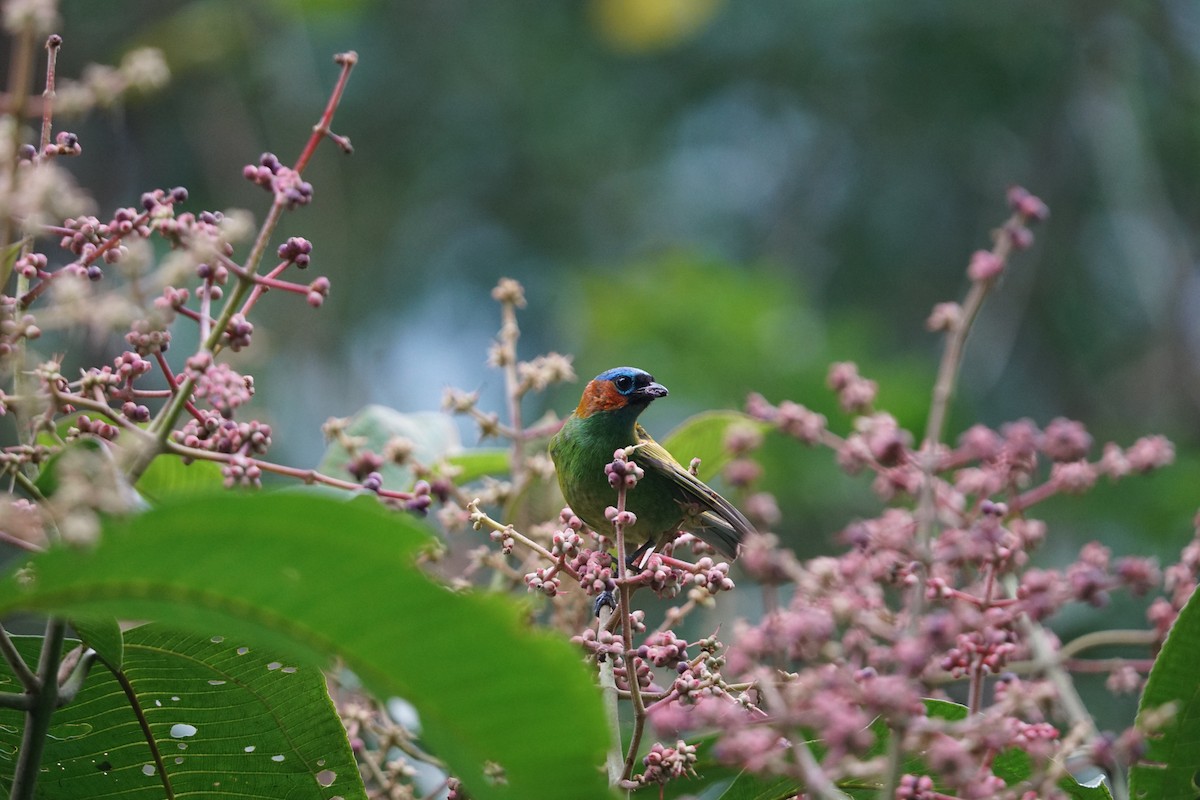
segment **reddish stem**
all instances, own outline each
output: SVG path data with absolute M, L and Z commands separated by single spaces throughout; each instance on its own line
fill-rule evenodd
M 160 396 L 173 396 L 179 393 L 179 385 L 170 366 L 161 351 L 155 351 L 155 358 L 170 387 L 170 391 L 165 395 L 157 395 Z M 199 421 L 203 421 L 204 417 L 201 413 L 190 400 L 185 402 L 185 408 L 193 417 Z
M 349 51 L 335 56 L 335 62 L 341 65 L 342 69 L 337 82 L 331 94 L 320 120 L 314 127 L 310 137 L 293 168 L 298 173 L 302 173 L 322 139 L 332 135 L 330 126 L 349 78 L 350 73 L 357 61 L 357 52 Z M 344 136 L 333 139 L 345 150 L 348 143 Z
M 46 77 L 46 84 L 43 94 L 41 145 L 39 154 L 44 153 L 50 142 L 52 126 L 53 102 L 55 98 L 56 68 L 57 56 L 62 43 L 62 37 L 57 34 L 52 34 L 47 38 L 46 47 L 48 54 Z
M 44 293 L 54 279 L 63 274 L 66 266 L 48 274 L 42 281 L 32 288 L 20 298 L 20 305 L 22 309 L 26 309 L 39 297 Z M 105 253 L 120 245 L 123 239 L 123 234 L 116 234 L 99 245 L 88 257 L 78 260 L 67 266 L 78 265 L 85 268 L 93 263 Z M 149 212 L 143 212 L 133 221 L 133 230 L 137 229 L 146 223 L 149 218 Z M 73 235 L 77 232 L 63 227 L 61 235 Z

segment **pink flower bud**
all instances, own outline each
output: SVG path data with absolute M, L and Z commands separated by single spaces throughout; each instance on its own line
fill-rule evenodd
M 991 280 L 1000 275 L 1004 268 L 1004 261 L 991 251 L 979 250 L 972 255 L 967 272 L 969 278 L 975 282 L 982 282 Z

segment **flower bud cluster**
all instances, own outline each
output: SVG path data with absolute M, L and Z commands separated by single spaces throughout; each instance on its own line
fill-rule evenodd
M 659 742 L 654 743 L 643 759 L 644 771 L 635 778 L 639 784 L 660 784 L 689 775 L 694 775 L 697 759 L 696 746 L 680 740 L 672 746 L 666 746 Z
M 660 553 L 651 553 L 646 560 L 641 571 L 635 579 L 645 584 L 661 598 L 668 598 L 676 596 L 684 584 L 687 574 L 681 569 L 668 565 Z
M 691 584 L 709 595 L 714 595 L 720 592 L 729 591 L 735 588 L 734 582 L 729 576 L 730 565 L 726 562 L 714 562 L 710 556 L 702 556 L 696 560 L 692 570 L 687 573 Z
M 570 566 L 572 573 L 579 576 L 578 580 L 581 587 L 588 596 L 595 596 L 603 592 L 612 592 L 616 587 L 616 571 L 615 559 L 606 551 L 601 551 L 586 549 L 579 552 L 570 562 Z
M 257 165 L 246 165 L 243 169 L 243 176 L 248 180 L 271 191 L 274 195 L 276 202 L 283 204 L 288 210 L 310 203 L 313 195 L 313 186 L 308 182 L 303 180 L 300 174 L 291 168 L 286 166 L 272 153 L 263 153 Z
M 532 591 L 538 591 L 549 597 L 555 597 L 561 589 L 561 579 L 557 576 L 555 567 L 541 567 L 525 575 L 524 580 L 527 587 Z
M 194 393 L 196 398 L 205 401 L 225 418 L 232 418 L 237 409 L 250 401 L 254 394 L 254 379 L 250 376 L 243 376 L 224 363 L 211 363 L 194 376 Z
M 614 658 L 616 662 L 620 662 L 625 651 L 623 636 L 604 629 L 598 630 L 591 628 L 587 628 L 580 634 L 572 638 L 572 642 L 579 645 L 591 654 L 602 660 L 610 658 Z
M 271 426 L 255 421 L 239 422 L 226 418 L 216 411 L 201 410 L 198 417 L 189 419 L 182 429 L 174 433 L 174 440 L 187 447 L 225 454 L 261 455 L 267 452 L 271 444 Z
M 627 489 L 633 489 L 639 480 L 644 477 L 644 470 L 633 461 L 628 460 L 624 448 L 614 452 L 613 460 L 605 465 L 605 472 L 610 486 L 614 488 L 623 487 Z
M 648 661 L 656 667 L 674 668 L 690 659 L 687 652 L 688 642 L 676 636 L 673 631 L 665 630 L 651 634 L 637 650 L 638 657 Z
M 806 444 L 814 445 L 820 442 L 827 429 L 827 421 L 826 417 L 792 401 L 786 400 L 775 406 L 771 405 L 762 395 L 755 393 L 747 398 L 746 407 L 747 413 L 753 417 L 773 424 L 778 430 Z
M 860 376 L 856 365 L 850 362 L 839 362 L 831 365 L 828 373 L 827 384 L 838 396 L 839 402 L 844 411 L 854 413 L 866 413 L 872 407 L 878 392 L 878 384 L 874 381 Z

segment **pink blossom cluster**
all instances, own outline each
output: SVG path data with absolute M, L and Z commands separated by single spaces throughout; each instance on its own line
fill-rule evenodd
M 1062 734 L 1040 704 L 1013 704 L 1016 696 L 1039 694 L 1047 707 L 1059 701 L 1047 684 L 1020 682 L 1008 670 L 1039 658 L 1030 630 L 1073 602 L 1102 608 L 1119 589 L 1140 596 L 1165 585 L 1174 598 L 1155 600 L 1147 614 L 1160 639 L 1195 584 L 1200 565 L 1200 548 L 1190 544 L 1181 563 L 1163 572 L 1153 559 L 1132 555 L 1117 557 L 1100 542 L 1085 544 L 1074 562 L 1061 569 L 1032 568 L 1029 555 L 1047 539 L 1046 524 L 1027 515 L 1037 504 L 1057 494 L 1079 494 L 1092 488 L 1101 477 L 1113 480 L 1167 466 L 1175 456 L 1170 442 L 1161 436 L 1147 436 L 1124 448 L 1109 442 L 1096 457 L 1093 439 L 1082 422 L 1057 417 L 1041 428 L 1027 418 L 993 429 L 978 424 L 964 431 L 955 447 L 914 445 L 915 436 L 856 398 L 867 396 L 861 385 L 842 406 L 860 410 L 845 437 L 828 431 L 824 418 L 790 401 L 774 405 L 756 394 L 746 403 L 750 415 L 807 444 L 826 444 L 847 474 L 871 473 L 876 494 L 891 505 L 875 518 L 853 521 L 840 532 L 846 552 L 799 562 L 768 533 L 746 543 L 740 564 L 764 586 L 787 585 L 791 600 L 754 622 L 740 622 L 728 654 L 725 679 L 757 682 L 766 718 L 746 723 L 753 733 L 732 729 L 721 736 L 721 750 L 733 763 L 788 774 L 795 762 L 782 756 L 772 769 L 757 751 L 767 727 L 778 744 L 818 730 L 827 774 L 838 779 L 859 770 L 877 742 L 869 723 L 879 718 L 911 736 L 931 723 L 921 698 L 942 696 L 946 686 L 960 685 L 969 710 L 990 723 L 919 741 L 942 790 L 950 786 L 958 797 L 1004 797 L 1005 783 L 987 770 L 991 758 L 1010 747 L 1030 753 L 1049 775 L 1049 759 L 1061 756 Z M 896 797 L 935 797 L 928 779 L 910 774 L 898 784 Z M 841 394 L 861 379 L 856 370 L 839 363 L 831 369 L 830 387 Z M 1128 690 L 1138 673 L 1127 665 L 1114 667 L 1113 688 Z M 663 733 L 710 724 L 702 713 L 690 726 L 676 713 Z M 1123 733 L 1122 757 L 1136 757 L 1139 732 Z

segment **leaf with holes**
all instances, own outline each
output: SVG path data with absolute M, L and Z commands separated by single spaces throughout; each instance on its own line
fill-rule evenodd
M 290 654 L 293 666 L 324 665 L 337 654 L 380 699 L 399 695 L 414 704 L 420 717 L 423 741 L 450 765 L 476 800 L 534 797 L 568 789 L 577 800 L 610 796 L 600 770 L 609 737 L 597 690 L 576 649 L 564 640 L 530 628 L 519 605 L 501 596 L 453 592 L 429 579 L 414 563 L 414 555 L 433 541 L 426 529 L 410 516 L 387 511 L 372 497 L 346 501 L 294 492 L 283 494 L 224 494 L 175 500 L 128 520 L 109 520 L 98 544 L 86 550 L 56 549 L 30 558 L 27 569 L 0 582 L 0 615 L 33 610 L 79 618 L 110 617 L 169 621 L 172 627 Z M 547 703 L 569 711 L 569 724 L 546 714 Z M 506 782 L 494 781 L 492 764 L 502 767 Z M 241 740 L 238 726 L 227 726 L 223 734 Z
M 70 800 L 118 795 L 126 800 L 160 800 L 169 788 L 171 796 L 268 798 L 365 800 L 366 794 L 340 720 L 328 696 L 323 673 L 311 665 L 295 665 L 236 638 L 179 633 L 154 623 L 125 632 L 123 680 L 104 666 L 95 666 L 75 701 L 55 714 L 36 789 L 41 800 Z M 21 713 L 3 708 L 0 712 L 0 784 L 7 789 L 12 780 L 13 756 L 20 744 Z M 35 658 L 41 640 L 37 637 L 18 637 L 18 645 L 28 658 Z M 152 738 L 146 736 L 132 704 L 141 709 Z M 14 681 L 10 672 L 3 670 L 0 679 Z

